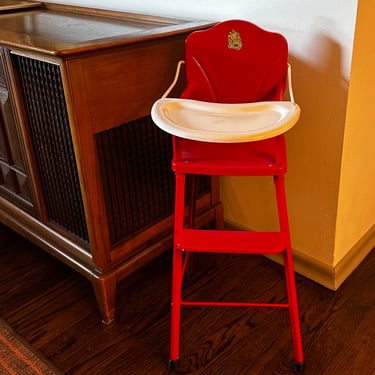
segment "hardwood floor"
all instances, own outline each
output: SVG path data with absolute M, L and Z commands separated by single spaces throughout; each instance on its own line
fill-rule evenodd
M 6 321 L 65 374 L 88 374 L 161 375 L 168 374 L 166 367 L 169 343 L 170 275 L 170 255 L 166 254 L 119 284 L 117 295 L 117 315 L 114 324 L 106 325 L 101 323 L 91 285 L 86 279 L 0 224 L 0 316 Z M 289 374 L 292 351 L 288 317 L 286 310 L 272 309 L 185 307 L 182 314 L 181 365 L 178 374 L 227 375 Z M 337 374 L 344 375 L 369 375 L 375 373 L 375 252 L 373 251 L 338 291 L 332 292 L 301 276 L 297 276 L 298 291 L 306 364 L 305 375 Z M 209 295 L 219 298 L 229 298 L 283 301 L 284 295 L 283 271 L 280 266 L 262 257 L 229 256 L 212 258 L 195 258 L 199 263 L 186 284 L 185 293 L 190 296 Z

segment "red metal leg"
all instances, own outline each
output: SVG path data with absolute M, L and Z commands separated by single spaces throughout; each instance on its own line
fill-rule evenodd
M 172 290 L 171 313 L 171 324 L 170 347 L 170 355 L 169 368 L 174 369 L 177 365 L 179 357 L 179 347 L 180 325 L 181 297 L 181 292 L 183 273 L 182 250 L 178 248 L 179 236 L 183 228 L 184 222 L 185 182 L 186 176 L 183 174 L 176 173 L 175 204 L 174 231 L 174 244 L 173 251 L 172 274 Z
M 196 175 L 189 175 L 189 205 L 188 224 L 188 228 L 194 228 L 195 226 L 196 208 L 196 204 L 198 188 L 198 179 Z M 192 270 L 192 254 L 186 251 L 184 254 L 183 278 L 186 274 L 188 277 Z
M 284 258 L 284 264 L 286 279 L 286 285 L 288 297 L 289 311 L 291 327 L 293 345 L 294 349 L 294 357 L 296 365 L 303 366 L 304 362 L 303 348 L 302 343 L 300 323 L 299 316 L 297 298 L 294 271 L 292 261 L 292 256 L 290 248 L 285 251 Z
M 190 187 L 189 195 L 190 193 L 189 200 L 189 212 L 188 227 L 190 228 L 194 228 L 195 224 L 196 203 L 198 184 L 198 180 L 196 175 L 190 175 L 189 178 L 189 189 Z
M 179 347 L 180 325 L 181 299 L 182 270 L 182 253 L 175 244 L 173 254 L 172 286 L 171 316 L 170 348 L 170 357 L 169 368 L 172 369 L 176 367 L 179 357 Z
M 284 253 L 284 263 L 286 286 L 287 293 L 290 319 L 295 362 L 294 367 L 295 372 L 302 372 L 304 365 L 304 359 L 302 341 L 297 298 L 295 279 L 294 269 L 293 265 L 292 252 L 288 219 L 286 198 L 285 189 L 284 176 L 276 176 L 274 177 L 276 192 L 278 211 L 280 226 L 280 230 L 286 234 L 287 238 L 287 247 Z

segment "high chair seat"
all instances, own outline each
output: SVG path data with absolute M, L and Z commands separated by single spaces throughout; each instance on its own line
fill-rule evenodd
M 290 101 L 270 101 L 247 103 L 218 103 L 176 98 L 163 98 L 155 102 L 152 109 L 152 117 L 161 129 L 173 135 L 187 139 L 208 142 L 231 143 L 246 142 L 267 139 L 284 133 L 294 126 L 300 117 L 300 108 L 297 104 Z

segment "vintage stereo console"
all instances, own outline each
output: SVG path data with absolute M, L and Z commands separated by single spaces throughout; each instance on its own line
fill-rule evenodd
M 58 5 L 34 3 L 34 7 L 0 10 L 0 221 L 87 277 L 92 283 L 103 320 L 110 323 L 114 318 L 116 286 L 118 282 L 166 250 L 171 248 L 172 239 L 174 196 L 174 177 L 170 169 L 171 153 L 171 138 L 154 126 L 149 115 L 153 102 L 162 95 L 173 79 L 177 61 L 184 58 L 184 40 L 191 31 L 207 27 L 207 22 L 181 20 Z M 201 179 L 200 183 L 197 226 L 223 220 L 216 179 Z

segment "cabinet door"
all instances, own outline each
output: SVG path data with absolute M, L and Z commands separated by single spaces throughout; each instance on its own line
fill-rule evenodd
M 2 51 L 0 48 L 0 139 L 0 194 L 19 206 L 30 211 L 33 210 L 31 195 L 28 182 L 16 127 L 15 120 L 8 89 L 6 84 L 5 69 L 3 63 Z

